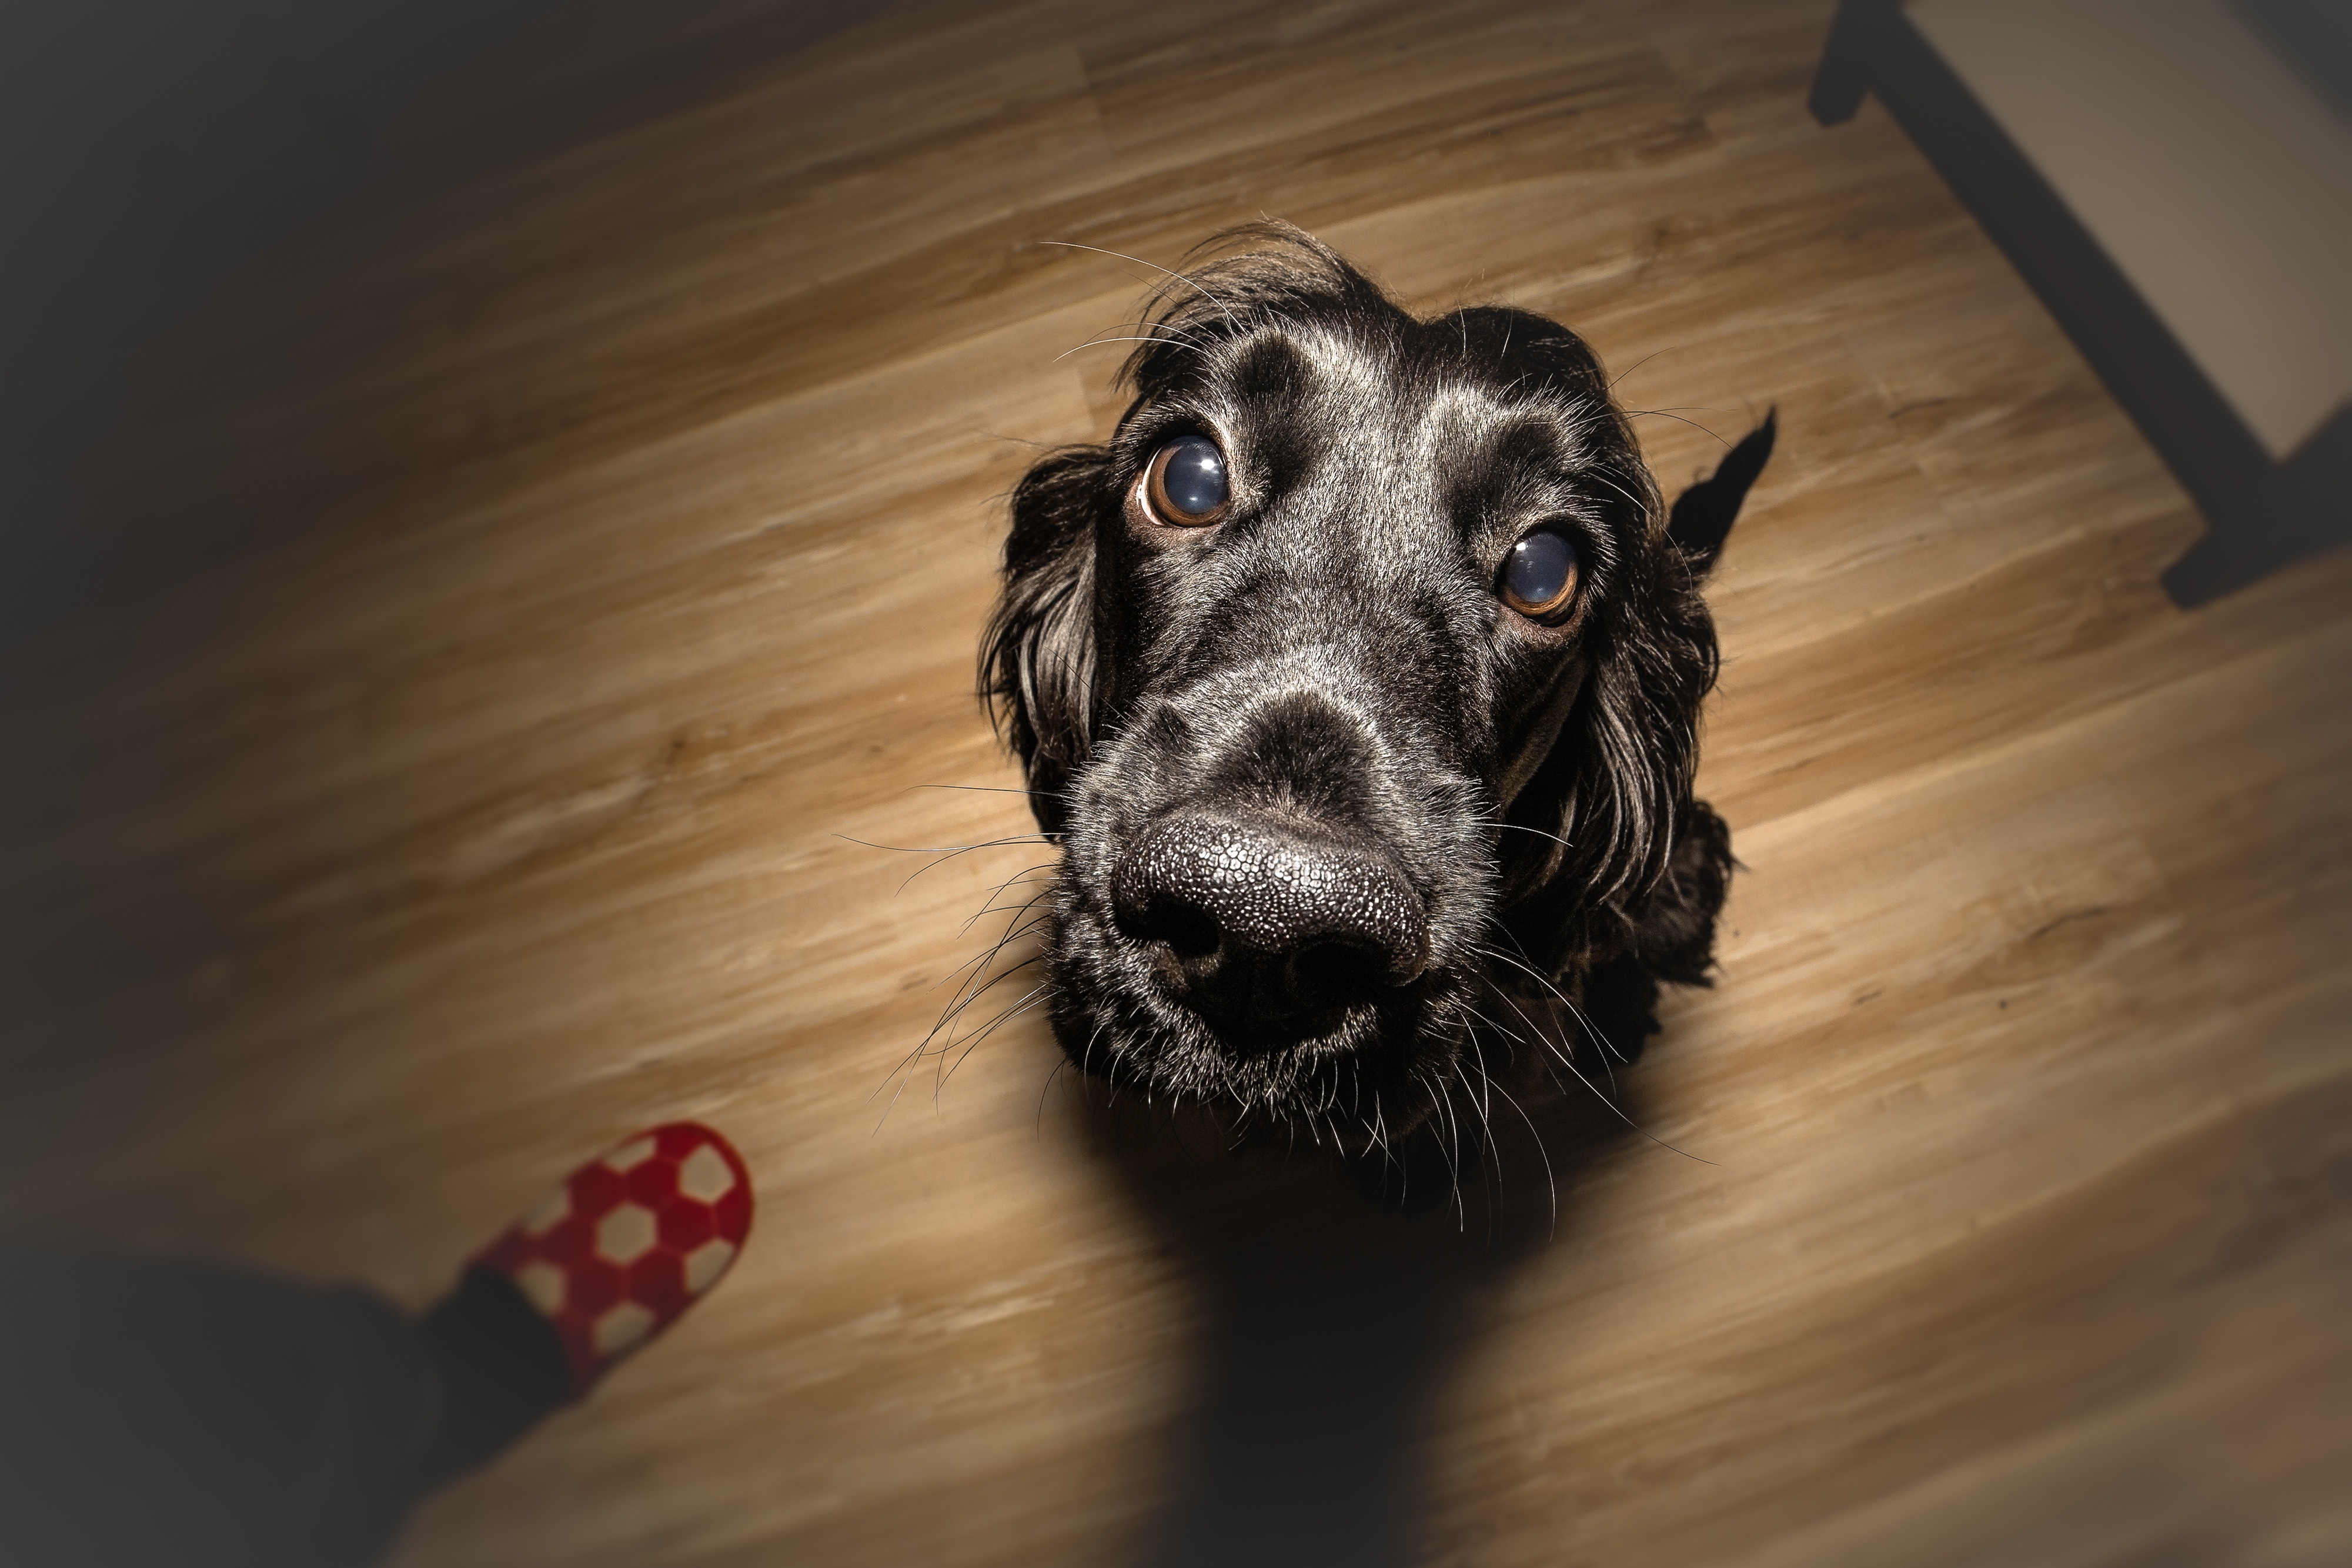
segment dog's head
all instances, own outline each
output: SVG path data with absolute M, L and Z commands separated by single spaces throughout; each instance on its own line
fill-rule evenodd
M 1598 360 L 1575 333 L 1522 310 L 1479 307 L 1418 320 L 1322 244 L 1285 226 L 1242 231 L 1263 247 L 1206 266 L 1161 291 L 1125 371 L 1136 396 L 1108 445 L 1063 449 L 1036 463 L 1014 493 L 1003 592 L 982 650 L 982 688 L 1027 770 L 1038 822 L 1064 849 L 1048 925 L 1049 997 L 1062 1045 L 1085 1070 L 1181 1100 L 1208 1100 L 1363 1142 L 1413 1126 L 1465 1050 L 1535 1050 L 1527 1034 L 1592 964 L 1627 952 L 1691 816 L 1696 720 L 1717 664 L 1713 628 L 1696 589 L 1750 477 L 1669 519 Z

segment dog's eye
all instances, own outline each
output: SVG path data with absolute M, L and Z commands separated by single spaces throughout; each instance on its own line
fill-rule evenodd
M 1578 580 L 1578 555 L 1572 543 L 1563 535 L 1549 528 L 1528 533 L 1516 542 L 1503 566 L 1500 583 L 1500 594 L 1512 608 L 1531 618 L 1543 618 L 1557 612 L 1571 600 Z
M 1194 434 L 1171 441 L 1157 453 L 1147 470 L 1146 496 L 1150 509 L 1161 521 L 1185 527 L 1204 527 L 1221 519 L 1230 495 L 1224 458 L 1214 442 Z

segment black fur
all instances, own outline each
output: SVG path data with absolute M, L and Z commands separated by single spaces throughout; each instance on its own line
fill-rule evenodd
M 1049 997 L 1063 1047 L 1088 1072 L 1363 1148 L 1403 1134 L 1435 1113 L 1456 1080 L 1477 1098 L 1483 1076 L 1516 1096 L 1549 1075 L 1632 1058 L 1651 1030 L 1658 981 L 1703 986 L 1732 862 L 1727 828 L 1692 792 L 1699 708 L 1717 673 L 1717 640 L 1698 589 L 1773 441 L 1770 419 L 1667 514 L 1597 359 L 1577 335 L 1532 313 L 1486 306 L 1416 320 L 1332 251 L 1294 228 L 1268 224 L 1219 238 L 1256 243 L 1163 288 L 1124 372 L 1136 395 L 1108 444 L 1062 449 L 1036 463 L 1013 493 L 1003 592 L 982 650 L 982 692 L 1028 773 L 1038 823 L 1064 847 L 1048 925 Z M 1169 528 L 1138 508 L 1138 476 L 1164 443 L 1186 434 L 1214 438 L 1231 465 L 1234 502 L 1213 528 Z M 1497 599 L 1503 555 L 1537 522 L 1574 539 L 1582 579 L 1563 622 L 1539 625 Z M 1279 877 L 1286 866 L 1327 891 L 1230 886 L 1231 876 Z M 1251 958 L 1230 935 L 1255 922 L 1277 932 Z

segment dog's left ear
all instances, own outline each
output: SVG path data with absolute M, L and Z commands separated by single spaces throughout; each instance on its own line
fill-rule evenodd
M 1733 448 L 1713 476 L 1685 491 L 1672 505 L 1668 538 L 1683 553 L 1697 577 L 1705 577 L 1716 562 L 1746 497 L 1772 451 L 1777 432 L 1777 407 L 1769 412 L 1766 420 Z
M 1590 643 L 1593 662 L 1574 715 L 1534 779 L 1508 807 L 1508 821 L 1558 845 L 1540 855 L 1519 844 L 1519 866 L 1506 884 L 1515 903 L 1511 927 L 1522 948 L 1557 967 L 1576 952 L 1635 952 L 1660 975 L 1703 974 L 1708 926 L 1676 918 L 1678 901 L 1712 910 L 1706 888 L 1691 878 L 1705 871 L 1719 883 L 1730 865 L 1719 822 L 1693 799 L 1698 715 L 1717 671 L 1717 638 L 1698 586 L 1717 558 L 1746 496 L 1773 449 L 1778 410 L 1730 451 L 1713 476 L 1685 492 L 1670 509 L 1664 549 L 1643 528 L 1633 531 L 1646 545 L 1622 561 L 1612 596 L 1616 614 L 1594 626 Z M 1661 897 L 1662 881 L 1678 884 Z
M 1045 833 L 1058 834 L 1068 810 L 1064 787 L 1090 752 L 1096 708 L 1095 524 L 1105 505 L 1115 505 L 1108 454 L 1100 446 L 1073 446 L 1050 453 L 1029 470 L 1013 493 L 1012 527 L 1005 546 L 1003 589 L 982 642 L 979 688 L 993 722 L 1024 765 L 1034 814 Z

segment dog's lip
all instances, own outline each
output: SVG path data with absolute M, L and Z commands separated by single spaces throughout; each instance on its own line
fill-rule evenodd
M 1308 1032 L 1240 1034 L 1223 1030 L 1155 987 L 1148 977 L 1121 963 L 1109 973 L 1098 972 L 1076 993 L 1065 990 L 1055 1018 L 1066 1049 L 1091 1070 L 1136 1086 L 1187 1095 L 1255 1106 L 1281 1119 L 1294 1114 L 1320 1116 L 1338 1103 L 1357 1104 L 1358 1090 L 1334 1088 L 1333 1071 L 1341 1084 L 1363 1083 L 1363 1113 L 1368 1117 L 1386 1099 L 1382 1123 L 1391 1136 L 1418 1125 L 1416 1080 L 1462 1053 L 1466 1024 L 1450 1009 L 1423 1016 L 1416 1028 L 1391 1019 L 1383 1029 L 1376 1009 L 1352 1009 Z M 1454 970 L 1427 976 L 1421 985 L 1434 985 Z M 1343 1115 L 1333 1132 L 1354 1125 Z
M 1383 988 L 1377 997 L 1349 1002 L 1326 1003 L 1258 1015 L 1255 1027 L 1237 1028 L 1193 1004 L 1198 980 L 1183 972 L 1181 956 L 1163 940 L 1138 940 L 1123 934 L 1101 906 L 1080 906 L 1064 918 L 1091 928 L 1108 965 L 1085 978 L 1065 977 L 1066 994 L 1107 999 L 1123 993 L 1134 1003 L 1150 999 L 1142 1016 L 1166 1018 L 1165 1026 L 1142 1026 L 1164 1040 L 1213 1040 L 1217 1051 L 1241 1060 L 1294 1051 L 1303 1054 L 1420 1055 L 1432 1042 L 1460 1040 L 1462 1028 L 1404 1030 L 1381 1027 L 1382 1016 L 1416 1009 L 1416 1001 L 1460 984 L 1466 977 L 1458 961 L 1435 955 L 1411 977 Z

